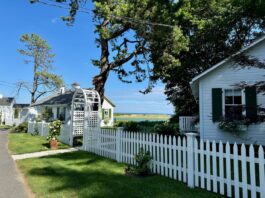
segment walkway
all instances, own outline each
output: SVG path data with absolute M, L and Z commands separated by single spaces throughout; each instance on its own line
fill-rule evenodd
M 23 179 L 19 172 L 18 171 L 15 164 L 13 160 L 8 152 L 7 145 L 7 136 L 8 132 L 6 131 L 1 131 L 0 129 L 0 198 L 14 198 L 18 197 L 21 198 L 25 198 L 30 197 L 29 193 L 27 193 L 27 189 L 23 183 Z
M 38 152 L 23 154 L 16 155 L 12 155 L 13 160 L 20 160 L 30 158 L 42 157 L 51 155 L 55 155 L 57 154 L 73 152 L 78 151 L 78 149 L 74 148 L 69 148 L 69 149 L 53 150 Z

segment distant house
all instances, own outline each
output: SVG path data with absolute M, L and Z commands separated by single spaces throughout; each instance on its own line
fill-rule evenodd
M 60 91 L 57 92 L 38 101 L 30 106 L 32 110 L 32 108 L 35 110 L 37 119 L 41 119 L 43 120 L 50 121 L 56 119 L 58 119 L 66 123 L 70 124 L 71 120 L 71 107 L 74 94 L 76 90 L 80 88 L 80 86 L 77 82 L 72 84 L 72 89 L 70 90 L 66 90 L 65 88 L 61 88 Z M 106 97 L 104 97 L 104 99 L 102 107 L 102 120 L 101 125 L 102 127 L 109 126 L 113 126 L 114 122 L 114 111 L 115 105 Z
M 4 124 L 12 126 L 13 125 L 17 125 L 29 119 L 29 108 L 28 110 L 29 104 L 18 104 L 16 103 L 14 98 L 12 97 L 3 97 L 1 94 L 0 97 L 0 124 Z
M 13 115 L 13 106 L 15 102 L 15 99 L 12 97 L 3 97 L 3 95 L 0 95 L 0 124 L 1 124 L 5 123 L 7 119 L 11 119 Z
M 13 124 L 17 125 L 21 123 L 29 120 L 30 119 L 31 119 L 30 109 L 29 108 L 30 104 L 21 104 L 15 103 L 13 106 L 13 117 L 12 115 L 13 120 Z
M 264 117 L 265 97 L 264 93 L 258 93 L 255 84 L 260 81 L 264 81 L 265 77 L 265 69 L 263 69 L 252 67 L 245 67 L 237 66 L 237 64 L 232 57 L 231 57 L 219 63 L 192 79 L 191 83 L 192 90 L 195 97 L 198 98 L 199 104 L 199 133 L 201 139 L 210 140 L 221 141 L 233 143 L 252 143 L 265 145 L 265 130 Z M 263 60 L 265 59 L 265 36 L 239 52 L 235 55 L 243 54 Z M 227 122 L 242 123 L 240 130 L 236 132 L 227 131 L 223 130 L 221 124 Z M 247 85 L 239 89 L 240 86 L 234 86 L 241 82 L 243 82 Z M 182 118 L 180 118 L 183 128 L 187 122 Z M 259 120 L 258 118 L 263 118 L 263 120 Z

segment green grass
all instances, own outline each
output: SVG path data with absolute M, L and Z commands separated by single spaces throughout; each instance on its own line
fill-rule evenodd
M 20 169 L 27 179 L 28 183 L 36 197 L 62 198 L 65 197 L 124 197 L 128 198 L 133 197 L 146 198 L 150 197 L 161 198 L 165 198 L 176 197 L 180 198 L 185 197 L 202 198 L 209 197 L 219 197 L 221 196 L 199 189 L 189 189 L 185 184 L 160 176 L 152 176 L 143 178 L 124 175 L 124 171 L 125 165 L 100 157 L 90 153 L 78 151 L 78 152 L 62 154 L 47 157 L 27 159 L 25 160 L 17 161 Z
M 4 125 L 0 125 L 0 130 L 7 130 L 12 128 L 12 126 Z
M 36 152 L 50 150 L 49 145 L 46 139 L 46 138 L 39 136 L 33 136 L 29 134 L 23 133 L 9 133 L 8 136 L 9 143 L 8 144 L 9 149 L 11 152 L 11 154 L 19 154 Z M 64 144 L 60 143 L 59 143 L 58 147 L 59 149 L 68 148 L 68 146 Z

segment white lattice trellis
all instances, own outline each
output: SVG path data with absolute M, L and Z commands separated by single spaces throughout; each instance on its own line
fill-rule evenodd
M 91 141 L 91 143 L 95 142 L 95 140 L 96 136 L 92 134 L 94 130 L 91 129 L 99 128 L 101 120 L 100 116 L 101 106 L 101 101 L 98 92 L 92 89 L 77 89 L 73 97 L 72 104 L 72 127 L 73 131 L 71 139 L 71 144 L 73 144 L 73 138 L 77 136 L 83 136 L 84 141 Z

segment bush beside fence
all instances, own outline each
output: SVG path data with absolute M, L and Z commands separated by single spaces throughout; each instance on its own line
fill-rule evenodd
M 36 135 L 39 135 L 46 138 L 49 134 L 49 123 L 43 122 L 28 122 L 28 133 Z M 59 135 L 58 139 L 59 141 L 68 145 L 70 145 L 70 133 L 71 127 L 65 124 L 66 125 L 62 125 L 60 137 Z

